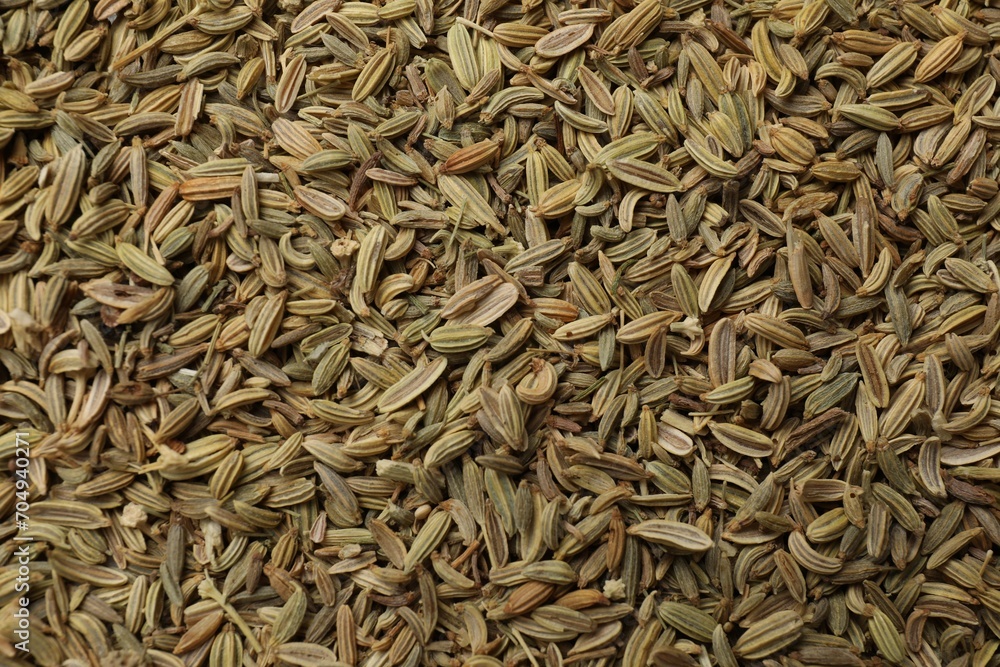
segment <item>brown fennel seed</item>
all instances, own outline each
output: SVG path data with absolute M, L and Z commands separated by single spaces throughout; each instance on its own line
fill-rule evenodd
M 32 538 L 29 609 L 36 620 L 31 657 L 4 648 L 10 664 L 305 665 L 633 665 L 793 661 L 804 664 L 992 664 L 1000 636 L 997 400 L 1000 306 L 996 9 L 894 2 L 873 9 L 846 2 L 682 3 L 458 2 L 152 3 L 122 17 L 120 1 L 12 4 L 3 16 L 0 149 L 0 505 L 11 530 Z M 28 528 L 10 519 L 27 502 Z M 15 643 L 11 620 L 0 625 L 3 641 Z

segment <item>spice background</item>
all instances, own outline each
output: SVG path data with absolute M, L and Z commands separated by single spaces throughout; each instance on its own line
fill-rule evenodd
M 1000 193 L 1000 9 L 965 0 L 522 0 L 314 0 L 3 0 L 0 20 L 0 663 L 14 667 L 464 667 L 742 667 L 994 667 L 1000 663 L 999 475 Z M 30 537 L 30 654 L 15 648 L 17 537 Z M 29 490 L 18 490 L 15 459 L 27 442 Z M 14 520 L 19 502 L 30 504 L 26 526 Z

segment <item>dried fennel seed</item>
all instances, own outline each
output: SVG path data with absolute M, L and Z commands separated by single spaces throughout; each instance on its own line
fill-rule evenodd
M 0 463 L 2 536 L 15 536 L 16 484 L 10 468 L 20 433 L 31 442 L 31 656 L 14 650 L 10 612 L 0 622 L 4 666 L 300 666 L 711 665 L 997 665 L 1000 661 L 1000 504 L 1000 403 L 993 405 L 1000 362 L 1000 186 L 999 11 L 980 2 L 537 2 L 156 1 L 151 2 L 9 2 L 2 12 L 0 116 Z M 0 605 L 13 610 L 17 561 L 9 538 L 0 557 Z

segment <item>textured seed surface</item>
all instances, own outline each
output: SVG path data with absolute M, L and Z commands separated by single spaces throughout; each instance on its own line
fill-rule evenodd
M 993 667 L 1000 647 L 1000 352 L 1000 50 L 1000 11 L 984 2 L 695 1 L 247 0 L 8 0 L 0 11 L 0 615 L 0 663 L 13 667 L 160 666 L 258 667 L 796 665 Z M 28 597 L 32 653 L 19 652 L 15 610 Z M 19 588 L 20 545 L 31 555 L 28 593 Z

